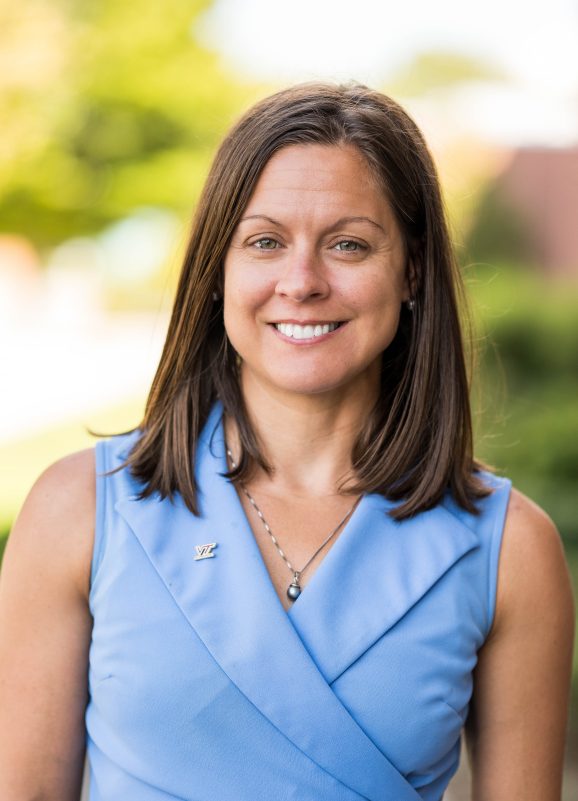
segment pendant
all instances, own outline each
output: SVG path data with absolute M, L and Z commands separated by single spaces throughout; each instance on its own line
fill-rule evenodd
M 287 591 L 287 595 L 289 599 L 293 601 L 297 599 L 301 593 L 301 588 L 298 581 L 297 574 L 294 577 L 293 581 L 289 587 Z

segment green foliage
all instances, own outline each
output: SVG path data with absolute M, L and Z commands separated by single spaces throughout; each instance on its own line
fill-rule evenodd
M 503 261 L 516 262 L 526 265 L 531 259 L 533 250 L 529 225 L 515 208 L 506 202 L 495 185 L 491 185 L 486 188 L 478 202 L 474 220 L 463 247 L 469 261 Z
M 464 53 L 440 51 L 422 51 L 408 63 L 402 66 L 388 83 L 386 91 L 396 97 L 406 97 L 424 94 L 433 90 L 448 88 L 467 81 L 498 80 L 505 78 L 504 72 L 478 58 L 474 58 Z
M 557 287 L 527 270 L 486 268 L 479 271 L 476 279 L 469 282 L 480 340 L 481 360 L 474 394 L 479 412 L 476 418 L 478 454 L 485 460 L 513 479 L 516 485 L 546 509 L 568 541 L 578 541 L 575 495 L 578 484 L 578 413 L 576 405 L 578 394 L 578 290 L 574 287 Z
M 4 134 L 8 143 L 0 153 L 0 217 L 4 231 L 24 234 L 41 246 L 52 246 L 69 237 L 93 233 L 140 206 L 163 206 L 184 214 L 191 209 L 216 143 L 239 107 L 242 91 L 220 68 L 217 58 L 201 46 L 194 35 L 197 21 L 210 4 L 207 0 L 167 0 L 161 4 L 150 0 L 122 4 L 109 0 L 79 4 L 32 0 L 40 19 L 59 30 L 56 41 L 38 36 L 42 56 L 53 72 L 53 80 L 48 87 L 42 73 L 17 77 L 8 85 L 0 79 L 0 113 L 12 122 Z M 0 0 L 0 50 L 9 46 L 8 35 L 25 28 L 19 53 L 23 53 L 35 30 L 33 21 L 23 22 Z

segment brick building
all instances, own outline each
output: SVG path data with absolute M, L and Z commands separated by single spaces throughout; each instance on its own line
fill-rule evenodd
M 551 275 L 574 277 L 578 280 L 578 146 L 560 149 L 548 148 L 523 148 L 513 152 L 511 160 L 497 180 L 493 193 L 502 207 L 510 209 L 524 225 L 525 245 L 536 263 Z

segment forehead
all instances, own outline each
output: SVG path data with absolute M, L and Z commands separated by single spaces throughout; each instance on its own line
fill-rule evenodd
M 366 183 L 372 183 L 372 174 L 365 158 L 359 150 L 351 145 L 328 145 L 311 143 L 307 144 L 289 145 L 276 152 L 268 161 L 260 177 L 260 182 L 266 183 L 282 176 L 289 182 L 294 181 L 301 183 L 302 173 L 305 172 L 313 185 L 322 185 L 337 172 L 355 175 L 357 179 Z
M 391 211 L 389 201 L 361 151 L 350 145 L 338 146 L 334 145 L 304 144 L 284 147 L 272 156 L 261 173 L 247 208 L 250 213 L 263 203 L 270 203 L 278 205 L 295 202 L 308 205 L 348 205 L 356 210 L 389 215 Z

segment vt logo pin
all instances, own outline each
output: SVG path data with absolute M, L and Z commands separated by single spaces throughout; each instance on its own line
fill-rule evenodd
M 217 546 L 217 542 L 212 543 L 199 545 L 195 545 L 195 549 L 197 554 L 194 558 L 195 560 L 199 560 L 207 558 L 211 558 L 216 555 L 211 551 Z

